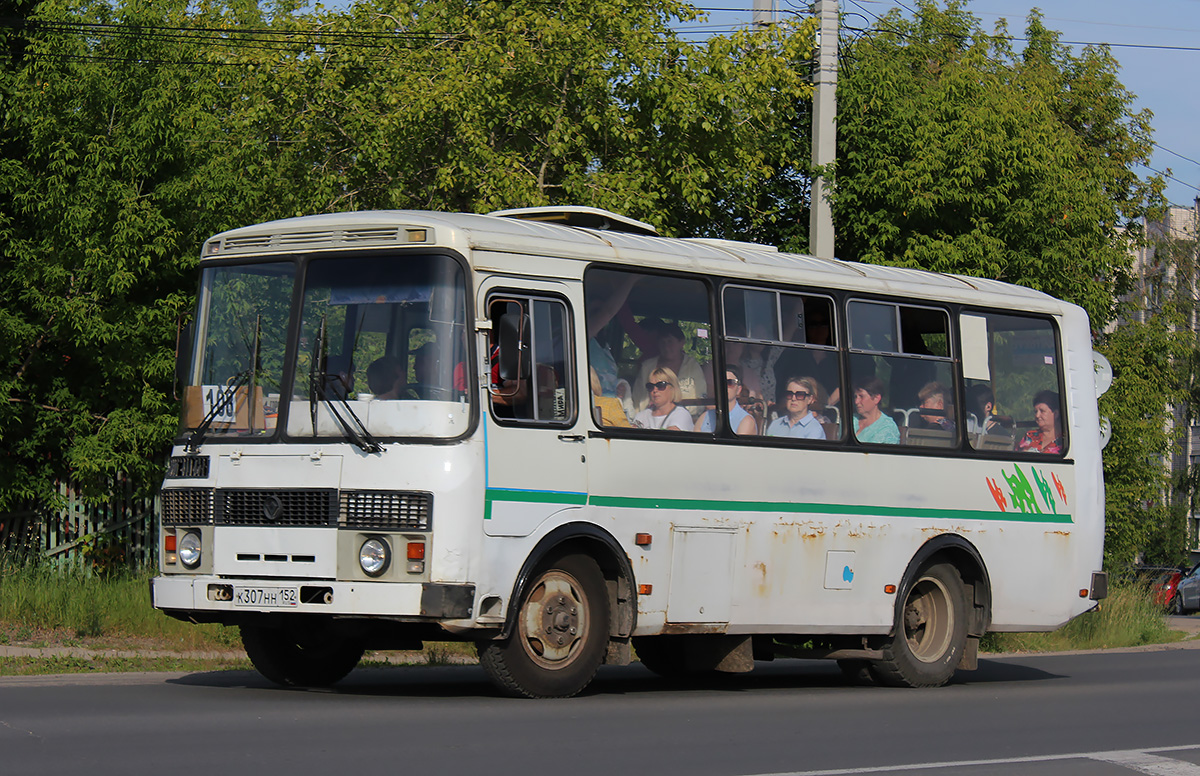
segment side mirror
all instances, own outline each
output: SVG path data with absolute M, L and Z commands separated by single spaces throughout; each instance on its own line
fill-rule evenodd
M 529 350 L 529 317 L 521 312 L 519 306 L 511 305 L 509 311 L 500 316 L 498 337 L 499 351 L 499 378 L 506 381 L 523 379 L 529 377 L 529 360 L 526 355 Z
M 181 387 L 187 385 L 190 377 L 189 372 L 191 368 L 194 331 L 194 322 L 189 322 L 182 325 L 178 328 L 175 358 L 174 393 L 177 400 L 181 395 Z

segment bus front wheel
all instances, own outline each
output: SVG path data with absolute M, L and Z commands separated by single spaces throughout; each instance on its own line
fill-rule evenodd
M 930 687 L 943 685 L 949 681 L 964 653 L 967 636 L 967 610 L 964 585 L 957 569 L 952 564 L 942 563 L 923 568 L 907 591 L 892 636 L 883 649 L 883 659 L 874 662 L 873 673 L 876 678 L 891 686 Z
M 501 641 L 480 642 L 477 646 L 480 662 L 494 683 L 507 695 L 532 698 L 567 697 L 577 694 L 591 681 L 604 657 L 609 628 L 609 609 L 605 581 L 597 564 L 586 555 L 570 554 L 546 563 L 534 574 L 521 598 L 512 635 Z
M 330 627 L 278 628 L 244 625 L 240 629 L 244 650 L 257 671 L 270 681 L 285 686 L 310 687 L 324 687 L 334 684 L 352 671 L 360 661 L 364 651 L 362 643 L 338 633 Z

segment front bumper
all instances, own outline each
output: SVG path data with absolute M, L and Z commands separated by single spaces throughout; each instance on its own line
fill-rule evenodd
M 176 612 L 228 613 L 297 613 L 335 615 L 409 617 L 434 620 L 458 620 L 470 618 L 474 607 L 474 585 L 423 583 L 403 583 L 307 581 L 272 579 L 231 579 L 213 576 L 158 576 L 151 580 L 151 597 L 154 608 Z M 300 588 L 299 603 L 285 607 L 250 606 L 235 604 L 230 593 L 235 588 Z

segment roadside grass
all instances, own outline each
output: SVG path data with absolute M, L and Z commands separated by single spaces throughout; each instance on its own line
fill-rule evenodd
M 45 568 L 6 565 L 0 557 L 0 645 L 31 647 L 73 647 L 95 651 L 142 652 L 138 656 L 94 654 L 88 657 L 65 654 L 0 657 L 0 675 L 130 671 L 182 671 L 247 670 L 251 668 L 242 651 L 238 628 L 211 624 L 195 625 L 170 618 L 150 606 L 148 583 L 153 571 L 112 575 L 103 578 Z M 1148 587 L 1127 585 L 1114 587 L 1098 611 L 1081 616 L 1056 631 L 1044 633 L 988 633 L 981 642 L 981 653 L 1079 650 L 1136 646 L 1181 640 L 1184 636 L 1169 629 L 1161 608 L 1153 603 Z M 463 664 L 476 663 L 475 646 L 466 642 L 426 642 L 422 652 L 368 652 L 361 665 L 372 667 Z M 199 652 L 218 653 L 214 655 L 195 655 Z
M 1026 633 L 987 633 L 981 641 L 980 652 L 1044 652 L 1115 648 L 1174 642 L 1185 638 L 1184 634 L 1172 631 L 1164 617 L 1164 609 L 1153 601 L 1151 592 L 1146 585 L 1125 585 L 1111 588 L 1109 597 L 1102 602 L 1099 609 L 1076 618 L 1055 631 Z
M 248 659 L 231 658 L 145 657 L 106 656 L 87 657 L 64 655 L 48 655 L 36 657 L 0 657 L 0 676 L 19 676 L 90 673 L 167 672 L 192 673 L 233 670 L 254 670 Z
M 170 618 L 150 605 L 149 582 L 152 572 L 114 574 L 104 578 L 34 566 L 0 564 L 0 644 L 21 642 L 28 646 L 41 646 L 40 641 L 61 644 L 64 638 L 78 642 L 67 646 L 110 646 L 117 643 L 137 647 L 143 641 L 145 647 L 175 651 L 241 651 L 238 629 L 213 624 L 195 625 Z

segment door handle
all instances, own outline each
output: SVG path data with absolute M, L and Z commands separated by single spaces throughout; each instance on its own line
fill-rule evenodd
M 563 441 L 580 442 L 584 441 L 585 439 L 584 435 L 580 434 L 574 434 L 560 433 L 557 438 Z

